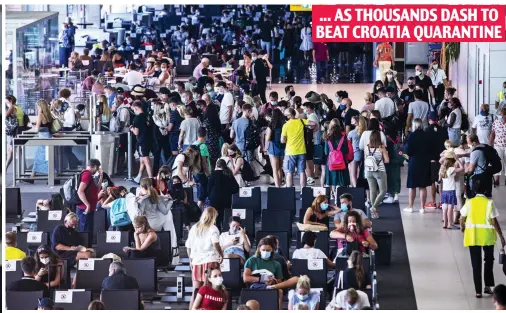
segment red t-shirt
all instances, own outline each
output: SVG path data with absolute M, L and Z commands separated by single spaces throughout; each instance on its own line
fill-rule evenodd
M 93 176 L 91 172 L 87 170 L 84 170 L 81 175 L 81 182 L 87 184 L 87 187 L 85 192 L 86 198 L 90 204 L 90 208 L 91 212 L 96 210 L 96 206 L 98 202 L 98 197 L 99 189 L 98 185 L 94 182 Z M 86 209 L 86 206 L 83 204 L 75 206 L 80 209 Z M 79 186 L 76 187 L 79 188 Z
M 207 310 L 222 310 L 223 307 L 225 303 L 223 297 L 222 298 L 222 293 L 223 292 L 214 290 L 212 287 L 206 286 L 204 286 L 199 289 L 198 294 L 199 294 L 203 297 L 201 302 L 200 309 Z M 226 295 L 228 299 L 228 292 L 226 292 Z
M 357 240 L 360 244 L 360 249 L 362 253 L 364 253 L 366 252 L 366 248 L 361 244 L 364 240 L 365 242 L 367 237 L 368 238 L 370 234 L 368 230 L 366 229 L 361 233 L 357 234 Z M 337 241 L 338 245 L 338 248 L 343 248 L 343 241 L 342 239 L 338 239 Z
M 316 42 L 314 43 L 313 44 L 313 48 L 315 52 L 315 58 L 317 62 L 327 61 L 327 49 L 328 49 L 326 44 L 321 42 Z

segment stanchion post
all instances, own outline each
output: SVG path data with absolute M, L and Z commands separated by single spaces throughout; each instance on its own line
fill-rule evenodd
M 128 137 L 127 158 L 128 178 L 129 180 L 132 179 L 132 135 L 131 131 L 128 131 Z

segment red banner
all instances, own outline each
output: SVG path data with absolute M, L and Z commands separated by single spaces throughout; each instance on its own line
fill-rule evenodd
M 501 5 L 366 5 L 312 5 L 312 37 L 314 42 L 380 42 L 385 41 L 396 42 L 506 42 L 505 24 L 506 6 Z

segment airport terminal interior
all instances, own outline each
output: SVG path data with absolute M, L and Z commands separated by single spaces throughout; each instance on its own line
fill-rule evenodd
M 3 262 L 7 309 L 169 309 L 219 309 L 472 310 L 506 308 L 506 267 L 502 263 L 504 241 L 500 228 L 506 224 L 506 154 L 506 43 L 385 42 L 369 43 L 320 43 L 312 41 L 311 5 L 128 5 L 120 4 L 6 5 L 2 65 L 5 76 L 5 149 L 7 162 L 3 171 L 5 212 Z M 492 170 L 493 159 L 502 164 L 503 171 Z M 20 278 L 38 281 L 26 288 Z M 477 211 L 488 216 L 480 220 Z

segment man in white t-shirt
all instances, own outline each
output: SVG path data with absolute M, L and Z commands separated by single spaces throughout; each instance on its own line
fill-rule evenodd
M 395 114 L 396 110 L 396 106 L 392 99 L 386 96 L 386 89 L 384 88 L 380 88 L 377 90 L 377 94 L 380 99 L 375 102 L 374 109 L 379 111 L 381 115 L 381 118 L 386 118 L 391 116 Z
M 414 119 L 419 118 L 422 120 L 424 129 L 428 127 L 428 115 L 430 107 L 428 103 L 422 100 L 424 95 L 423 96 L 423 91 L 419 89 L 415 89 L 415 91 L 413 92 L 415 100 L 409 104 L 407 121 L 406 126 L 406 136 L 410 131 L 413 132 L 414 130 L 414 125 L 412 122 Z
M 130 88 L 137 85 L 142 85 L 143 80 L 143 76 L 139 71 L 138 73 L 137 68 L 135 64 L 131 64 L 130 69 L 130 70 L 125 76 L 123 80 L 123 82 L 127 84 Z
M 321 134 L 320 130 L 318 126 L 319 125 L 319 121 L 318 117 L 314 111 L 315 107 L 314 103 L 308 102 L 304 104 L 304 113 L 306 114 L 308 121 L 312 122 L 316 125 L 313 129 L 313 142 L 311 146 L 306 148 L 306 165 L 307 185 L 312 187 L 315 183 L 314 177 L 315 175 L 313 157 L 314 157 L 315 145 L 320 143 L 321 138 Z
M 492 125 L 494 121 L 494 115 L 489 114 L 489 104 L 482 104 L 480 107 L 480 114 L 474 117 L 472 127 L 474 133 L 477 134 L 480 144 L 489 144 L 490 134 L 492 130 Z
M 370 303 L 367 295 L 365 292 L 351 288 L 350 289 L 339 292 L 335 297 L 329 304 L 325 310 L 360 310 L 365 307 L 369 307 Z
M 231 125 L 234 102 L 234 98 L 232 94 L 228 89 L 225 82 L 221 81 L 216 84 L 218 90 L 218 94 L 223 94 L 223 97 L 221 101 L 219 113 L 220 120 L 222 129 L 225 141 L 228 142 L 229 135 L 228 131 Z
M 323 251 L 319 249 L 314 247 L 316 243 L 317 235 L 315 232 L 309 231 L 305 231 L 302 236 L 301 242 L 304 247 L 297 249 L 293 252 L 292 259 L 303 259 L 307 260 L 322 259 L 326 260 L 327 266 L 331 268 L 335 268 L 335 264 L 329 259 L 327 257 Z

